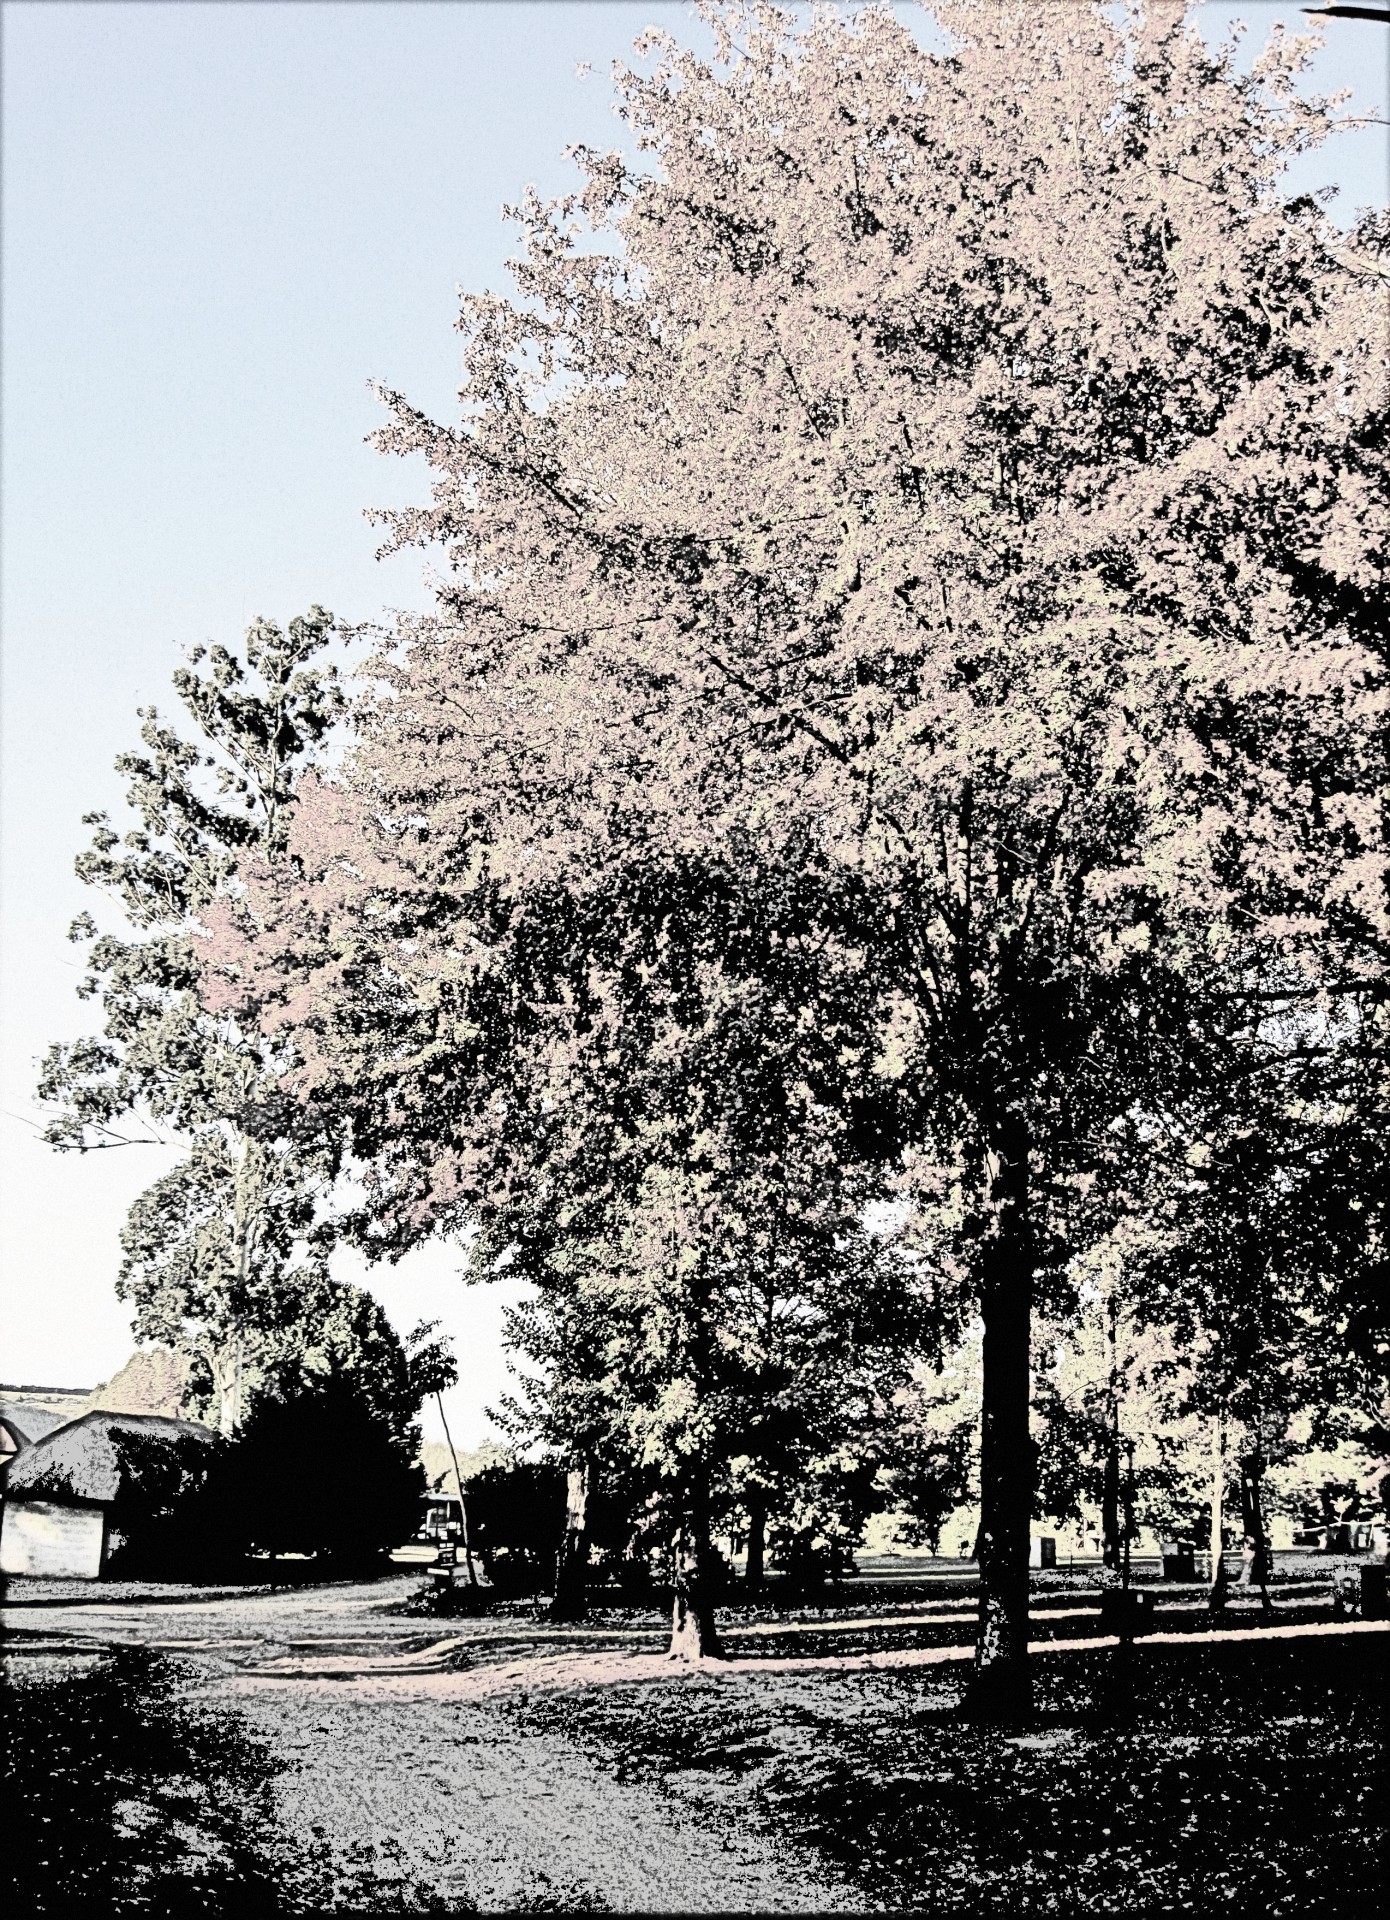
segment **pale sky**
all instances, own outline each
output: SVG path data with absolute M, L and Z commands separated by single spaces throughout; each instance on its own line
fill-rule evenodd
M 87 1387 L 116 1371 L 132 1350 L 128 1311 L 113 1296 L 119 1228 L 130 1200 L 167 1164 L 155 1147 L 59 1156 L 37 1140 L 34 1072 L 47 1043 L 93 1029 L 65 928 L 90 901 L 71 873 L 86 810 L 120 807 L 114 755 L 137 742 L 137 705 L 174 706 L 168 679 L 190 643 L 235 640 L 257 614 L 283 621 L 316 600 L 355 620 L 426 602 L 419 554 L 377 564 L 363 508 L 406 500 L 419 478 L 363 445 L 381 415 L 367 382 L 381 378 L 439 417 L 451 415 L 458 373 L 457 290 L 501 285 L 509 242 L 499 209 L 531 183 L 551 194 L 574 184 L 567 144 L 622 145 L 606 76 L 647 23 L 694 32 L 687 6 L 662 0 L 444 0 L 439 4 L 84 4 L 7 0 L 3 7 L 3 867 L 3 1056 L 0 1060 L 0 1380 Z M 501 1291 L 462 1288 L 450 1249 L 437 1247 L 365 1279 L 400 1328 L 437 1316 L 454 1335 L 463 1377 L 449 1408 L 456 1440 L 472 1445 L 487 1431 L 483 1410 L 508 1384 L 500 1346 Z M 1321 91 L 1353 86 L 1359 107 L 1386 117 L 1390 29 L 1332 20 L 1314 80 Z M 1341 183 L 1343 207 L 1387 199 L 1385 128 L 1348 135 L 1315 175 Z M 1305 25 L 1295 5 L 1209 5 L 1210 31 L 1243 17 L 1257 42 L 1275 18 Z

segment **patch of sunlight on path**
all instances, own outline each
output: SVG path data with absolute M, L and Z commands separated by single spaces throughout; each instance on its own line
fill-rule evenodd
M 846 1673 L 973 1661 L 973 1647 L 959 1645 L 858 1654 L 673 1662 L 663 1655 L 601 1652 L 584 1655 L 541 1656 L 497 1666 L 427 1674 L 385 1667 L 354 1677 L 316 1679 L 299 1671 L 281 1678 L 266 1670 L 244 1670 L 221 1685 L 239 1697 L 286 1685 L 320 1694 L 349 1692 L 360 1698 L 474 1701 L 519 1690 L 554 1689 L 678 1680 L 687 1670 L 711 1678 L 742 1678 L 760 1674 L 815 1671 Z M 1260 1644 L 1272 1640 L 1390 1632 L 1390 1622 L 1296 1624 L 1145 1633 L 1132 1642 L 1137 1653 L 1149 1646 L 1230 1643 Z M 1114 1634 L 1095 1637 L 1030 1641 L 1030 1650 L 1039 1655 L 1109 1649 L 1120 1643 Z

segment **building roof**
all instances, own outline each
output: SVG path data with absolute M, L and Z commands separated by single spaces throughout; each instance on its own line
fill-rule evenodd
M 6 1497 L 106 1503 L 115 1499 L 122 1488 L 153 1456 L 171 1462 L 200 1448 L 215 1445 L 213 1433 L 196 1423 L 164 1417 L 95 1411 L 61 1425 L 12 1458 L 4 1469 L 3 1489 Z

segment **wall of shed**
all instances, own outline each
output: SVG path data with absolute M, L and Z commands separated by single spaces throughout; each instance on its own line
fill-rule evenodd
M 101 1571 L 105 1523 L 101 1508 L 71 1506 L 52 1502 L 6 1500 L 0 1522 L 0 1574 L 67 1579 L 98 1579 Z

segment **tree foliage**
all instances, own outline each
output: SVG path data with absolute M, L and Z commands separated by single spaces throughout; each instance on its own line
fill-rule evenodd
M 351 1373 L 333 1372 L 309 1390 L 301 1388 L 280 1399 L 264 1393 L 256 1398 L 240 1433 L 223 1454 L 210 1501 L 225 1551 L 310 1554 L 346 1567 L 365 1567 L 412 1537 L 421 1525 L 426 1478 L 416 1459 L 419 1432 L 401 1432 L 397 1423 L 375 1407 Z
M 209 1014 L 199 996 L 198 930 L 212 904 L 240 887 L 239 868 L 249 855 L 282 859 L 296 784 L 346 710 L 337 668 L 318 659 L 334 634 L 330 615 L 317 606 L 282 630 L 262 619 L 251 626 L 241 655 L 220 646 L 194 650 L 173 683 L 196 732 L 190 741 L 149 709 L 141 712 L 143 750 L 117 758 L 135 824 L 121 836 L 104 813 L 88 815 L 93 844 L 77 861 L 78 876 L 119 907 L 129 935 L 101 934 L 87 913 L 74 922 L 72 939 L 89 942 L 82 996 L 101 1006 L 103 1033 L 49 1049 L 39 1095 L 56 1108 L 45 1135 L 53 1146 L 81 1152 L 149 1142 L 178 1143 L 185 1157 L 135 1200 L 123 1231 L 118 1294 L 134 1303 L 136 1335 L 195 1355 L 196 1387 L 225 1433 L 234 1429 L 249 1391 L 322 1347 L 342 1349 L 345 1323 L 371 1310 L 329 1280 L 321 1200 L 336 1168 L 335 1144 L 322 1128 L 311 1136 L 278 1086 L 283 1050 L 253 1020 Z
M 472 1210 L 504 1216 L 524 1184 L 569 1204 L 577 1162 L 645 1197 L 653 1233 L 690 1167 L 652 1138 L 669 1111 L 646 1097 L 664 1044 L 692 1051 L 719 996 L 765 1016 L 748 1077 L 783 1094 L 802 1082 L 843 1128 L 844 1153 L 935 1219 L 952 1278 L 983 1317 L 981 1706 L 1013 1712 L 1025 1700 L 1030 1346 L 1034 1305 L 1062 1306 L 1121 1134 L 1201 1084 L 1223 1126 L 1233 1080 L 1282 1056 L 1281 1006 L 1343 1044 L 1385 961 L 1383 639 L 1386 226 L 1368 216 L 1343 233 L 1315 199 L 1283 190 L 1282 168 L 1328 135 L 1334 111 L 1297 90 L 1307 46 L 1277 33 L 1247 75 L 1166 5 L 1133 12 L 941 3 L 947 51 L 931 52 L 887 9 L 800 22 L 769 7 L 712 8 L 713 61 L 648 35 L 655 71 L 618 73 L 619 105 L 642 158 L 581 152 L 577 194 L 519 207 L 518 297 L 467 299 L 462 420 L 442 426 L 394 395 L 381 446 L 430 463 L 432 502 L 390 515 L 393 542 L 440 546 L 450 566 L 435 615 L 408 625 L 343 776 L 303 788 L 284 865 L 221 908 L 209 972 L 216 1005 L 258 1005 L 295 1042 L 302 1088 L 347 1091 L 385 1234 L 399 1242 Z M 707 1245 L 679 1232 L 671 1259 L 701 1263 Z

